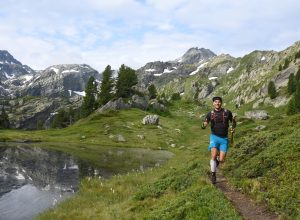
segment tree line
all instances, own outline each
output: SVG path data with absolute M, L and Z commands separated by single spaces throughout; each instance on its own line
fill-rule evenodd
M 54 128 L 61 128 L 66 127 L 81 118 L 84 118 L 88 116 L 98 108 L 104 105 L 110 101 L 115 99 L 122 98 L 127 99 L 131 97 L 135 94 L 141 94 L 134 87 L 138 82 L 137 74 L 135 70 L 123 64 L 120 67 L 118 71 L 118 75 L 116 79 L 113 79 L 113 71 L 110 65 L 107 65 L 105 69 L 102 73 L 102 80 L 99 91 L 97 83 L 94 77 L 90 77 L 86 85 L 85 90 L 85 95 L 81 107 L 75 110 L 73 109 L 62 109 L 58 111 L 53 120 L 51 127 Z M 156 88 L 153 84 L 148 87 L 148 91 L 150 99 L 156 98 L 157 94 Z
M 288 104 L 287 109 L 287 113 L 288 115 L 292 115 L 300 112 L 300 66 L 296 74 L 297 75 L 291 74 L 289 77 L 287 89 L 288 90 L 288 94 L 292 96 Z

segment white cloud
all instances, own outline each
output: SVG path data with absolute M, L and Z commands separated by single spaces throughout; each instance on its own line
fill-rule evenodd
M 171 12 L 180 6 L 189 2 L 188 0 L 166 0 L 162 1 L 154 0 L 147 0 L 146 2 L 147 4 L 155 9 L 163 11 L 169 11 Z
M 0 8 L 0 49 L 5 49 L 23 63 L 37 69 L 42 69 L 54 64 L 65 63 L 86 63 L 102 72 L 107 64 L 111 64 L 113 68 L 117 68 L 123 63 L 134 68 L 140 67 L 149 61 L 160 60 L 166 61 L 181 57 L 185 51 L 194 46 L 209 48 L 216 53 L 229 53 L 234 56 L 241 56 L 256 49 L 268 49 L 281 50 L 300 39 L 299 12 L 300 2 L 296 0 L 279 0 L 275 2 L 270 0 L 255 0 L 251 1 L 229 0 L 210 1 L 206 0 L 167 0 L 163 1 L 153 0 L 138 1 L 134 0 L 116 0 L 112 1 L 102 0 L 89 0 L 85 1 L 75 0 L 48 0 L 40 1 L 26 0 L 22 1 L 10 0 Z

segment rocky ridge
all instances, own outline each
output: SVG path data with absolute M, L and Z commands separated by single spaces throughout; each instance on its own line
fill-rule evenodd
M 260 105 L 265 104 L 276 107 L 286 105 L 289 99 L 286 90 L 289 75 L 298 71 L 300 64 L 300 59 L 294 59 L 296 53 L 300 52 L 300 42 L 297 42 L 288 48 L 280 52 L 272 51 L 255 51 L 240 58 L 235 58 L 227 54 L 216 55 L 212 51 L 202 48 L 191 48 L 181 57 L 175 60 L 166 62 L 158 61 L 148 63 L 137 70 L 139 82 L 137 87 L 141 92 L 146 91 L 149 84 L 154 84 L 157 88 L 160 95 L 164 94 L 168 99 L 176 92 L 185 100 L 203 102 L 215 95 L 222 95 L 225 101 L 237 105 L 252 103 L 253 109 L 258 109 Z M 76 64 L 54 65 L 40 71 L 35 71 L 18 61 L 6 51 L 0 51 L 0 94 L 1 100 L 10 103 L 4 107 L 9 111 L 9 116 L 13 126 L 17 128 L 35 129 L 39 121 L 43 121 L 46 128 L 49 120 L 58 109 L 70 106 L 76 107 L 80 106 L 86 83 L 91 75 L 99 82 L 102 76 L 95 70 L 86 64 Z M 275 82 L 278 93 L 278 98 L 270 99 L 267 94 L 267 86 L 271 80 Z M 150 103 L 133 98 L 129 106 L 146 108 Z M 283 65 L 286 59 L 290 60 L 289 66 L 279 70 L 279 65 Z

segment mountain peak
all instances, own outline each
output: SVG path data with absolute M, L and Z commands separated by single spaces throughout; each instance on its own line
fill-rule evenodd
M 22 65 L 22 63 L 17 60 L 6 50 L 0 50 L 0 64 L 13 64 Z
M 204 48 L 192 47 L 181 57 L 180 61 L 186 63 L 190 64 L 199 63 L 200 61 L 207 60 L 217 55 L 210 50 Z

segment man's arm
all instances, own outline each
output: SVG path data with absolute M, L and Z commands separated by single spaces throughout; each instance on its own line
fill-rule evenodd
M 202 129 L 205 129 L 209 123 L 210 119 L 210 113 L 208 113 L 206 117 L 201 126 Z

